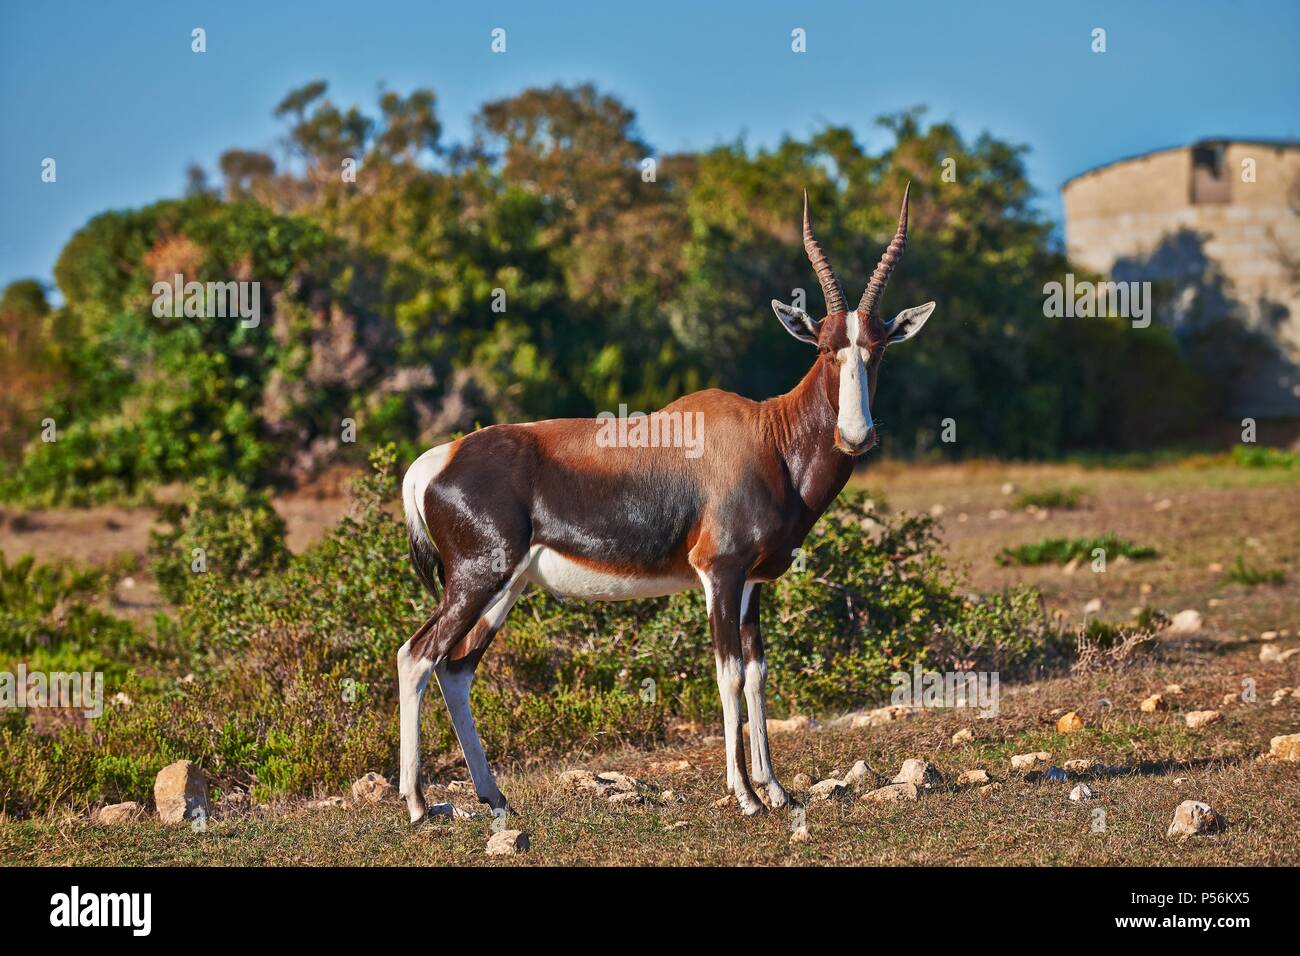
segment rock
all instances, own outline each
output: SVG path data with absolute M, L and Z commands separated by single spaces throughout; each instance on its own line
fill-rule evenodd
M 998 793 L 1002 788 L 1002 783 L 995 782 L 979 787 L 977 791 L 980 799 L 987 799 Z
M 1092 800 L 1094 796 L 1093 792 L 1089 786 L 1081 783 L 1075 786 L 1071 791 L 1069 795 L 1069 800 L 1077 802 L 1083 802 Z
M 1260 663 L 1274 663 L 1281 661 L 1282 650 L 1279 646 L 1271 644 L 1266 644 L 1260 648 L 1259 659 Z
M 941 785 L 942 778 L 938 770 L 930 762 L 920 759 L 912 758 L 904 761 L 899 773 L 893 778 L 892 783 L 897 784 L 911 784 L 917 787 L 928 790 Z
M 1168 709 L 1168 703 L 1163 695 L 1158 693 L 1152 695 L 1141 702 L 1140 706 L 1140 710 L 1145 713 L 1153 713 Z
M 721 808 L 726 806 L 732 801 L 732 795 L 729 794 L 714 801 L 713 806 L 716 808 Z
M 944 505 L 936 503 L 937 504 L 932 505 L 929 511 L 930 515 L 937 518 L 941 517 L 945 514 L 946 510 Z
M 1011 766 L 1013 770 L 1024 771 L 1028 771 L 1035 768 L 1040 764 L 1044 764 L 1051 760 L 1051 754 L 1047 752 L 1037 752 L 1011 756 Z
M 988 514 L 988 520 L 995 521 L 1005 519 L 1009 513 L 1004 509 L 993 509 Z
M 1279 636 L 1279 632 L 1275 630 L 1271 630 L 1260 633 L 1260 640 L 1265 641 L 1275 641 Z
M 1074 733 L 1083 730 L 1086 725 L 1081 716 L 1075 711 L 1070 711 L 1059 718 L 1056 723 L 1056 728 L 1057 732 L 1065 734 Z
M 811 719 L 805 715 L 798 715 L 783 719 L 766 719 L 766 726 L 769 734 L 775 734 L 792 732 L 807 729 L 813 726 Z
M 1062 573 L 1066 575 L 1072 575 L 1076 573 L 1082 562 L 1078 556 L 1070 560 L 1062 569 Z
M 340 796 L 332 796 L 320 800 L 311 802 L 307 804 L 307 809 L 345 809 L 345 803 L 344 798 Z
M 1064 770 L 1068 773 L 1079 774 L 1089 773 L 1095 770 L 1100 766 L 1098 761 L 1091 758 L 1079 758 L 1066 761 L 1063 766 Z
M 664 772 L 671 773 L 686 772 L 693 769 L 693 765 L 688 761 L 684 759 L 659 761 L 650 763 L 650 769 L 655 772 Z
M 96 815 L 96 822 L 103 825 L 114 825 L 128 822 L 141 815 L 143 808 L 137 802 L 129 801 L 104 806 Z
M 591 771 L 583 769 L 571 769 L 562 772 L 557 779 L 559 783 L 571 789 L 578 790 L 586 789 L 593 790 L 598 790 L 602 788 L 596 781 L 595 776 Z
M 1234 704 L 1238 701 L 1238 696 L 1236 692 L 1229 692 L 1222 697 L 1221 706 L 1230 706 Z
M 973 731 L 969 728 L 964 728 L 955 732 L 951 738 L 951 744 L 957 745 L 972 742 L 974 738 Z
M 1220 711 L 1216 710 L 1189 711 L 1185 716 L 1186 726 L 1191 729 L 1195 730 L 1200 729 L 1221 719 L 1222 715 Z
M 1083 610 L 1085 614 L 1092 614 L 1099 613 L 1103 607 L 1103 603 L 1101 598 L 1093 598 L 1085 604 Z
M 807 773 L 799 772 L 794 777 L 791 783 L 792 789 L 796 792 L 804 792 L 810 789 L 813 782 L 811 778 Z
M 1275 690 L 1270 702 L 1271 706 L 1278 706 L 1294 694 L 1294 688 L 1288 687 L 1282 687 Z
M 358 804 L 375 804 L 398 799 L 398 793 L 397 788 L 390 784 L 384 776 L 374 772 L 368 772 L 352 784 L 351 793 L 354 801 Z
M 638 783 L 635 779 L 616 771 L 607 771 L 595 775 L 595 781 L 599 787 L 621 793 L 629 793 L 638 790 Z
M 828 800 L 843 796 L 848 789 L 843 781 L 833 778 L 829 778 L 810 787 L 808 791 L 809 798 L 815 800 Z
M 862 760 L 858 760 L 843 778 L 844 782 L 851 785 L 866 778 L 872 772 L 867 764 Z
M 486 854 L 496 856 L 513 855 L 527 851 L 530 846 L 530 841 L 526 832 L 518 830 L 503 830 L 493 834 L 488 841 L 486 848 Z
M 1199 611 L 1192 609 L 1184 609 L 1173 616 L 1167 628 L 1169 634 L 1194 634 L 1203 629 L 1203 618 Z
M 1181 684 L 1173 683 L 1165 685 L 1164 693 L 1173 696 L 1180 696 L 1184 694 L 1184 689 Z
M 891 802 L 914 801 L 918 799 L 919 791 L 918 787 L 911 783 L 904 782 L 891 784 L 871 791 L 863 795 L 861 799 L 867 802 Z
M 920 714 L 920 708 L 897 705 L 889 705 L 866 712 L 853 715 L 851 722 L 852 728 L 858 728 L 870 726 L 878 726 L 896 721 L 913 719 Z
M 154 800 L 160 819 L 165 823 L 178 823 L 199 818 L 211 817 L 207 784 L 203 772 L 189 760 L 180 760 L 162 769 L 157 775 L 154 786 Z
M 452 819 L 469 819 L 474 815 L 450 803 L 437 803 L 428 805 L 426 812 L 430 819 L 437 817 L 446 817 Z
M 1168 498 L 1163 498 L 1154 505 L 1153 510 L 1159 512 L 1168 510 L 1172 508 L 1173 504 L 1172 500 Z
M 957 779 L 958 786 L 970 786 L 987 784 L 991 782 L 991 778 L 987 771 L 980 769 L 973 769 L 962 772 Z
M 1300 761 L 1300 733 L 1276 736 L 1271 739 L 1269 755 L 1270 759 L 1291 762 Z
M 806 826 L 800 826 L 793 831 L 789 840 L 790 843 L 807 843 L 811 842 L 811 836 Z
M 1002 484 L 1001 488 L 1001 492 L 1005 497 L 1013 494 L 1018 490 L 1018 486 L 1014 483 L 1009 481 Z
M 1166 837 L 1186 837 L 1217 832 L 1223 829 L 1226 821 L 1220 814 L 1204 802 L 1189 800 L 1181 803 L 1177 808 Z
M 621 804 L 638 805 L 642 803 L 643 799 L 641 795 L 633 791 L 625 791 L 611 794 L 608 799 L 609 804 Z

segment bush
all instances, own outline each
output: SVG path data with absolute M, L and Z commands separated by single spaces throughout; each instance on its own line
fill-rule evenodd
M 1136 560 L 1152 559 L 1159 555 L 1152 547 L 1138 546 L 1111 533 L 1097 538 L 1054 538 L 1003 550 L 996 557 L 997 563 L 1004 566 L 1015 564 L 1020 565 L 1065 564 L 1074 559 L 1086 560 L 1092 558 L 1094 551 L 1101 549 L 1109 560 L 1121 556 Z
M 151 532 L 150 548 L 151 568 L 164 596 L 175 604 L 183 604 L 200 583 L 229 588 L 246 579 L 282 569 L 288 560 L 284 525 L 265 492 L 252 490 L 234 479 L 215 480 L 199 479 L 184 502 L 164 505 L 161 517 L 167 528 Z

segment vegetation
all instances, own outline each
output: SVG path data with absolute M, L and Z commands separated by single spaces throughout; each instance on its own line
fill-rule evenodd
M 867 153 L 848 128 L 832 127 L 763 151 L 736 142 L 701 153 L 661 156 L 639 136 L 631 109 L 589 86 L 537 88 L 482 106 L 467 143 L 445 142 L 432 92 L 384 93 L 374 115 L 334 105 L 319 81 L 290 93 L 275 111 L 286 125 L 287 162 L 254 150 L 232 149 L 221 156 L 219 190 L 196 168 L 188 196 L 95 217 L 69 240 L 54 270 L 63 304 L 53 309 L 38 282 L 14 283 L 0 301 L 0 333 L 10 342 L 0 372 L 21 385 L 0 407 L 0 498 L 38 504 L 141 498 L 163 483 L 234 477 L 255 489 L 300 481 L 334 461 L 363 465 L 367 451 L 392 440 L 405 460 L 423 444 L 484 422 L 591 414 L 620 404 L 647 411 L 697 387 L 719 386 L 759 399 L 791 388 L 812 358 L 789 339 L 769 312 L 768 300 L 808 289 L 810 311 L 820 302 L 798 239 L 799 197 L 807 187 L 824 242 L 850 285 L 863 285 L 892 228 L 903 183 L 912 182 L 912 228 L 906 265 L 892 281 L 889 302 L 898 307 L 938 298 L 942 317 L 927 328 L 924 348 L 901 350 L 888 361 L 888 444 L 893 454 L 1049 456 L 1073 449 L 1150 447 L 1194 421 L 1205 389 L 1165 329 L 1135 330 L 1120 319 L 1060 320 L 1042 316 L 1042 286 L 1069 269 L 1033 204 L 1021 148 L 985 134 L 972 141 L 915 110 L 881 118 L 893 142 L 880 153 Z M 154 315 L 155 286 L 180 274 L 188 282 L 259 282 L 259 318 Z M 949 416 L 960 423 L 960 444 L 936 442 L 936 423 Z M 963 171 L 960 189 L 939 179 L 945 157 Z M 340 156 L 357 160 L 355 177 L 342 175 Z
M 1108 561 L 1121 556 L 1134 560 L 1152 559 L 1158 556 L 1156 550 L 1150 547 L 1136 545 L 1113 534 L 1108 534 L 1095 538 L 1052 538 L 1016 547 L 1003 549 L 997 556 L 996 561 L 1002 565 L 1024 565 L 1065 564 L 1073 560 L 1092 560 L 1096 551 L 1102 551 Z
M 1252 587 L 1263 584 L 1274 585 L 1280 585 L 1286 582 L 1286 574 L 1281 568 L 1262 568 L 1246 564 L 1243 558 L 1239 555 L 1233 565 L 1228 568 L 1224 575 L 1225 582 L 1238 583 Z
M 1054 487 L 1031 492 L 1024 493 L 1017 499 L 1016 508 L 1023 510 L 1034 508 L 1068 510 L 1078 509 L 1083 503 L 1083 490 L 1077 487 L 1062 488 Z
M 174 526 L 157 560 L 168 586 L 185 600 L 174 619 L 159 618 L 159 645 L 172 650 L 145 660 L 129 647 L 147 646 L 128 624 L 114 619 L 103 635 L 78 647 L 118 662 L 105 696 L 124 692 L 130 703 L 112 703 L 89 729 L 74 722 L 47 729 L 20 715 L 0 732 L 8 759 L 0 772 L 0 808 L 13 815 L 40 811 L 60 801 L 82 806 L 103 799 L 146 799 L 158 768 L 182 756 L 197 761 L 221 789 L 248 788 L 260 799 L 340 787 L 370 769 L 395 767 L 397 739 L 393 649 L 433 606 L 407 565 L 405 530 L 386 508 L 395 493 L 394 448 L 376 451 L 374 473 L 357 483 L 354 511 L 321 543 L 272 573 L 253 573 L 283 560 L 282 545 L 267 540 L 276 523 L 240 520 L 248 505 L 232 487 L 197 489 L 192 503 L 173 513 Z M 771 712 L 827 713 L 887 699 L 891 673 L 919 664 L 999 670 L 1006 678 L 1064 664 L 1071 640 L 1048 623 L 1036 593 L 1024 588 L 980 599 L 962 595 L 938 554 L 930 517 L 882 516 L 852 492 L 842 497 L 806 542 L 806 566 L 767 588 L 762 625 L 784 636 L 769 649 Z M 497 757 L 526 761 L 581 749 L 663 741 L 669 718 L 712 719 L 717 707 L 704 605 L 697 592 L 622 604 L 568 603 L 538 592 L 526 594 L 486 660 L 474 689 L 474 706 L 485 747 Z M 31 633 L 53 602 L 91 593 L 96 579 L 41 568 L 26 560 L 12 577 L 43 582 L 36 604 L 7 588 L 5 609 Z M 213 566 L 182 584 L 189 565 L 168 558 L 173 549 L 208 540 Z M 424 737 L 434 756 L 455 752 L 454 733 L 441 709 L 429 708 L 432 730 Z M 222 565 L 223 555 L 263 555 L 239 574 Z M 27 654 L 28 642 L 5 647 L 7 660 Z M 394 623 L 394 609 L 404 609 L 405 624 Z

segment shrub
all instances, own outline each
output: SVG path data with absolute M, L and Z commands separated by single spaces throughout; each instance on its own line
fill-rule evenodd
M 175 604 L 184 604 L 192 590 L 202 582 L 228 588 L 242 580 L 284 568 L 289 554 L 284 541 L 285 527 L 265 492 L 252 490 L 234 479 L 215 480 L 199 479 L 184 502 L 164 505 L 161 517 L 167 528 L 151 532 L 150 546 L 151 568 L 164 596 Z
M 1224 580 L 1231 583 L 1239 583 L 1250 587 L 1265 584 L 1277 586 L 1285 583 L 1286 577 L 1285 573 L 1282 569 L 1268 568 L 1260 568 L 1246 564 L 1240 554 L 1233 565 L 1227 569 L 1224 575 Z
M 1049 488 L 1034 492 L 1026 492 L 1019 497 L 1016 503 L 1016 508 L 1023 510 L 1031 508 L 1037 508 L 1067 510 L 1073 510 L 1081 507 L 1083 500 L 1083 490 L 1077 487 L 1068 488 Z
M 1004 566 L 1015 564 L 1020 565 L 1065 564 L 1074 559 L 1091 559 L 1094 551 L 1099 549 L 1104 551 L 1108 559 L 1122 556 L 1135 560 L 1145 560 L 1157 557 L 1159 553 L 1151 547 L 1138 546 L 1111 533 L 1097 538 L 1054 538 L 1003 550 L 996 557 L 997 563 Z

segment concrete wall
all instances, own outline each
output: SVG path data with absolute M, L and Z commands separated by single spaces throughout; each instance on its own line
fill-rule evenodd
M 1193 202 L 1193 147 L 1180 147 L 1126 160 L 1083 174 L 1063 186 L 1067 250 L 1072 261 L 1091 270 L 1125 279 L 1148 278 L 1191 282 L 1216 267 L 1228 284 L 1224 290 L 1240 307 L 1241 317 L 1249 327 L 1264 332 L 1278 349 L 1277 360 L 1262 368 L 1238 411 L 1266 416 L 1300 415 L 1300 296 L 1286 264 L 1300 259 L 1300 147 L 1244 142 L 1224 143 L 1223 181 L 1225 202 Z M 1183 302 L 1157 303 L 1157 314 L 1177 322 Z M 1244 159 L 1255 160 L 1255 182 L 1242 182 Z

